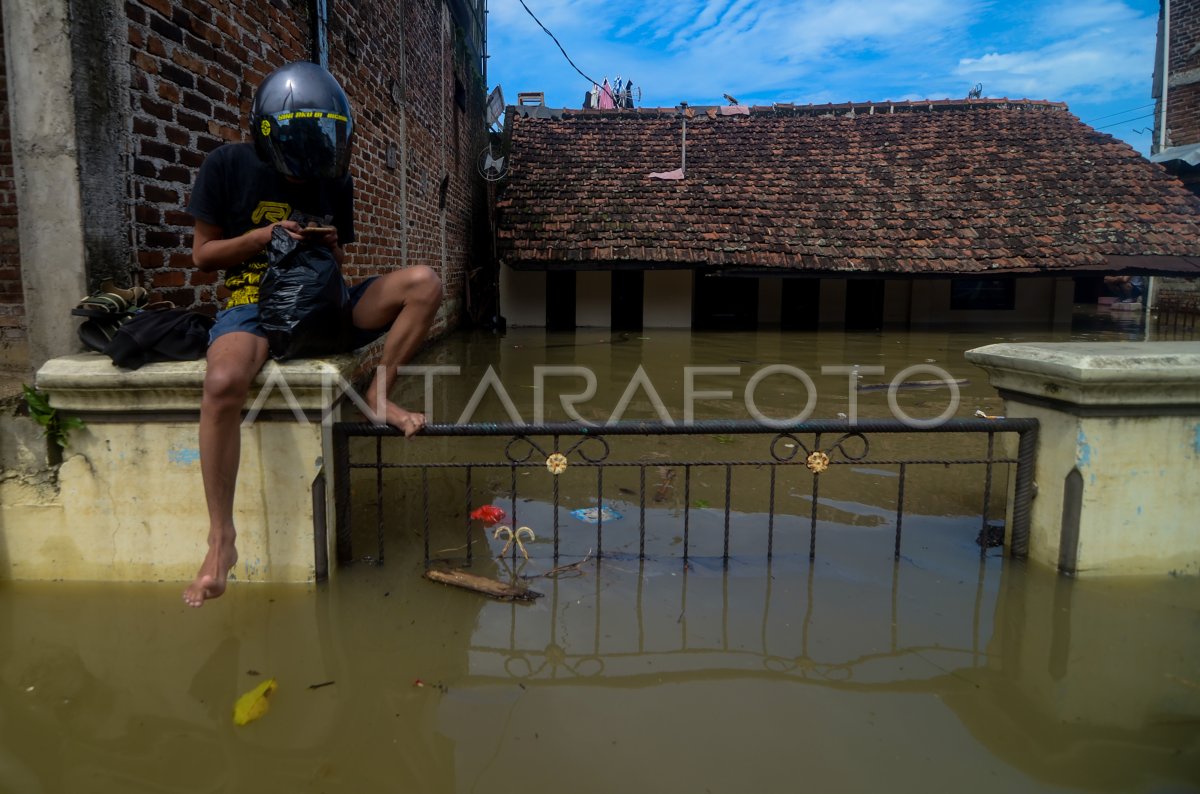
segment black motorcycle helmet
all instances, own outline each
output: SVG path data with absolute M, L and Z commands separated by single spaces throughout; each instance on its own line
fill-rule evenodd
M 307 61 L 297 61 L 279 68 L 265 78 L 256 92 L 251 115 L 251 130 L 258 156 L 283 175 L 303 180 L 343 177 L 348 171 L 354 123 L 349 100 L 337 80 L 323 67 Z

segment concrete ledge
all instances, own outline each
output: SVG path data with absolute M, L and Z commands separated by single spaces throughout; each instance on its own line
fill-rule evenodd
M 1084 406 L 1107 405 L 1136 406 L 1159 405 L 1200 405 L 1200 342 L 1116 342 L 1112 343 L 1051 343 L 997 344 L 966 351 L 966 359 L 987 370 L 992 385 L 997 389 Z
M 190 580 L 204 555 L 208 522 L 198 447 L 198 417 L 206 368 L 205 361 L 158 363 L 131 371 L 117 368 L 103 355 L 92 353 L 60 357 L 44 363 L 35 380 L 58 410 L 87 419 L 87 426 L 72 432 L 62 465 L 41 474 L 0 478 L 0 579 L 149 580 Z M 381 342 L 353 353 L 329 358 L 266 364 L 246 402 L 262 411 L 240 429 L 240 472 L 234 507 L 240 560 L 230 577 L 240 581 L 306 582 L 326 576 L 331 540 L 325 528 L 332 525 L 334 485 L 324 465 L 332 453 L 331 429 L 314 418 L 342 419 L 347 387 L 362 380 L 377 363 Z
M 47 361 L 36 374 L 36 386 L 48 394 L 54 408 L 74 413 L 112 412 L 125 413 L 168 411 L 177 412 L 199 412 L 206 367 L 204 360 L 150 364 L 134 371 L 117 368 L 108 357 L 98 353 L 85 353 L 60 357 Z M 372 345 L 352 353 L 318 359 L 304 359 L 280 363 L 269 360 L 256 379 L 249 398 L 251 405 L 262 387 L 271 384 L 272 388 L 260 408 L 267 410 L 290 410 L 288 390 L 303 411 L 323 410 L 340 396 L 340 390 L 353 383 L 378 360 L 378 345 Z

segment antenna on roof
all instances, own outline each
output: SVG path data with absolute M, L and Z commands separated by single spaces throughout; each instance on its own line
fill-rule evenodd
M 967 99 L 971 99 L 980 98 L 982 94 L 982 83 L 976 83 L 974 87 L 969 91 Z
M 689 114 L 688 103 L 684 100 L 677 107 L 678 114 L 682 121 L 681 156 L 681 167 L 673 171 L 665 172 L 656 172 L 649 174 L 650 178 L 669 180 L 680 180 L 685 178 L 686 174 L 686 143 L 687 119 Z

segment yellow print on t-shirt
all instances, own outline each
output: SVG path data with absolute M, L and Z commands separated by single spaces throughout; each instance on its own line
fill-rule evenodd
M 238 267 L 227 272 L 224 281 L 224 286 L 232 292 L 226 303 L 226 308 L 241 305 L 258 303 L 259 287 L 263 274 L 267 267 L 265 256 L 260 255 L 243 263 Z M 259 227 L 287 220 L 291 214 L 291 208 L 289 204 L 281 202 L 260 201 L 251 216 L 251 221 Z
M 290 205 L 282 202 L 260 201 L 252 214 L 251 219 L 254 224 L 261 225 L 280 222 L 288 219 L 291 213 Z

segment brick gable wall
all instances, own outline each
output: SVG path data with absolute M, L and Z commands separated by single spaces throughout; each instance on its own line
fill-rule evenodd
M 1171 0 L 1171 28 L 1169 70 L 1170 77 L 1176 80 L 1188 73 L 1200 77 L 1200 0 Z M 1167 112 L 1167 125 L 1169 132 L 1169 145 L 1176 146 L 1200 143 L 1200 79 L 1192 78 L 1191 83 L 1170 85 Z
M 481 146 L 483 86 L 455 44 L 459 35 L 440 1 L 329 0 L 329 67 L 344 85 L 355 109 L 357 126 L 352 172 L 356 183 L 356 243 L 349 247 L 346 274 L 353 281 L 408 265 L 428 265 L 441 272 L 449 299 L 434 331 L 441 332 L 456 324 L 464 273 L 471 258 L 472 210 L 482 189 L 471 153 Z M 131 70 L 132 171 L 130 181 L 134 250 L 142 281 L 165 300 L 215 311 L 222 294 L 215 274 L 198 272 L 191 264 L 191 219 L 184 211 L 195 174 L 205 155 L 225 141 L 249 140 L 245 131 L 254 89 L 265 74 L 287 61 L 309 58 L 311 48 L 308 3 L 301 0 L 127 0 Z M 455 78 L 465 86 L 465 110 L 455 104 Z

